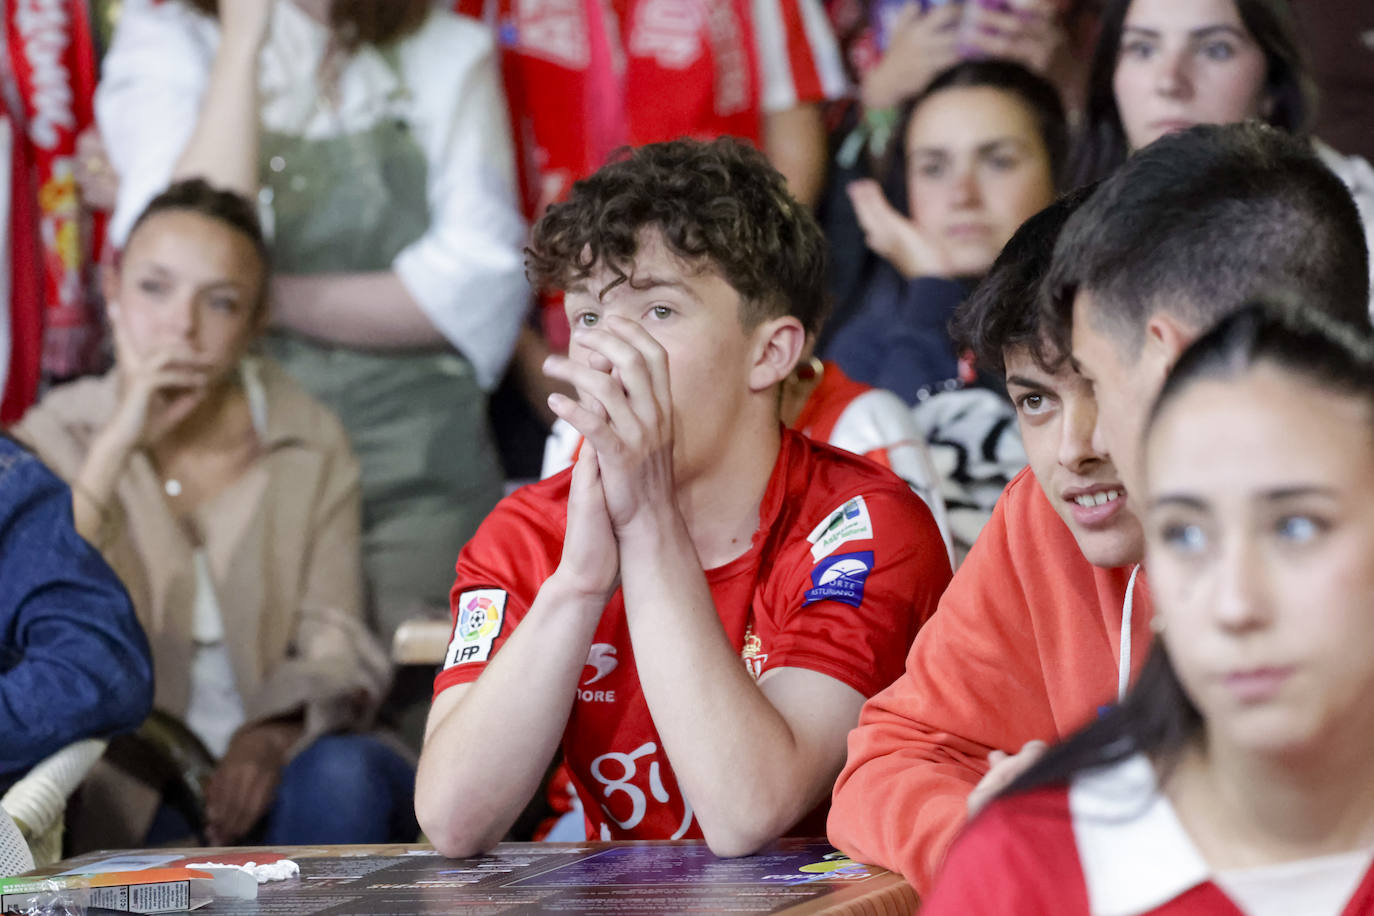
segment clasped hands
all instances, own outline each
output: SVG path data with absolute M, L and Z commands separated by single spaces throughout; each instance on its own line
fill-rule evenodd
M 584 359 L 552 355 L 544 363 L 545 373 L 574 387 L 577 399 L 556 393 L 549 396 L 550 410 L 577 429 L 584 439 L 570 482 L 567 529 L 559 572 L 578 592 L 610 596 L 619 576 L 619 545 L 625 538 L 649 532 L 676 512 L 673 472 L 673 409 L 670 397 L 668 359 L 665 349 L 635 321 L 606 315 L 598 326 L 575 330 L 573 347 L 586 353 Z

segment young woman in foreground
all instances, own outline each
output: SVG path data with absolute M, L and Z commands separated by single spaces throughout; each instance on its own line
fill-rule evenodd
M 1146 438 L 1148 564 L 1156 605 L 1156 651 L 1124 704 L 1051 753 L 972 824 L 952 852 L 923 916 L 951 913 L 1236 914 L 1356 914 L 1374 911 L 1374 703 L 1374 463 L 1374 345 L 1344 329 L 1317 325 L 1314 320 L 1256 307 L 1234 314 L 1185 353 L 1160 394 Z

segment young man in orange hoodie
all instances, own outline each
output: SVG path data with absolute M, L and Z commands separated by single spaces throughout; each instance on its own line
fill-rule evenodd
M 1261 292 L 1287 287 L 1312 307 L 1348 317 L 1364 307 L 1364 249 L 1358 216 L 1344 189 L 1301 142 L 1261 127 L 1195 128 L 1144 149 L 1098 189 L 1064 199 L 1025 224 L 957 320 L 981 361 L 1003 364 L 1031 465 L 1009 485 L 991 520 L 912 648 L 903 677 L 865 705 L 836 788 L 828 827 L 832 842 L 856 859 L 898 870 L 922 893 L 927 892 L 946 850 L 968 815 L 1037 757 L 1042 742 L 1070 734 L 1119 696 L 1146 653 L 1150 639 L 1148 594 L 1136 568 L 1142 556 L 1141 530 L 1129 507 L 1137 424 L 1162 376 L 1155 349 L 1140 373 L 1115 371 L 1136 366 L 1129 354 L 1101 348 L 1080 354 L 1079 325 L 1072 317 L 1074 297 L 1092 299 L 1088 316 L 1122 303 L 1142 303 L 1140 326 L 1154 328 L 1156 317 L 1191 310 L 1189 323 L 1157 335 L 1175 355 L 1211 322 Z M 1067 291 L 1068 307 L 1043 316 L 1034 304 L 1053 249 L 1053 284 Z M 1092 326 L 1110 349 L 1117 334 L 1129 343 L 1129 319 Z M 1098 428 L 1113 423 L 1113 410 L 1126 419 L 1123 435 L 1102 437 Z M 1091 382 L 1075 370 L 1087 362 L 1104 403 L 1100 412 Z M 1065 327 L 1072 328 L 1075 361 L 1067 358 Z M 1112 457 L 1124 457 L 1127 474 L 1117 475 Z

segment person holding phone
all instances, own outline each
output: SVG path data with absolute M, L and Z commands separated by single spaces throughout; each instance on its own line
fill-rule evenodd
M 1075 99 L 1082 71 L 1084 37 L 1089 19 L 1086 3 L 1073 0 L 879 0 L 869 6 L 869 21 L 854 39 L 867 47 L 861 55 L 850 54 L 851 62 L 858 63 L 862 103 L 870 110 L 888 109 L 925 88 L 937 73 L 962 59 L 997 57 L 1012 59 L 1052 80 L 1070 99 Z

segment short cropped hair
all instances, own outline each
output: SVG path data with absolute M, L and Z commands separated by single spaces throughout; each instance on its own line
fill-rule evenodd
M 1255 121 L 1241 124 L 1198 126 L 1164 137 L 1134 155 L 1072 216 L 1058 240 L 1044 300 L 1054 344 L 1069 353 L 1075 296 L 1082 290 L 1091 292 L 1103 329 L 1112 331 L 1123 353 L 1133 358 L 1139 353 L 1148 319 L 1163 310 L 1205 330 L 1252 298 L 1275 298 L 1301 302 L 1357 327 L 1368 328 L 1368 258 L 1362 222 L 1347 188 L 1316 156 L 1309 142 Z
M 1036 360 L 1048 371 L 1053 371 L 1062 361 L 1062 356 L 1046 345 L 1043 311 L 1040 306 L 1041 291 L 1051 264 L 1057 239 L 1070 218 L 1095 190 L 1094 184 L 1066 194 L 1025 222 L 1008 241 L 986 275 L 973 292 L 957 309 L 951 322 L 951 336 L 959 350 L 972 350 L 978 369 L 1004 375 L 1006 351 L 1015 347 L 1028 347 Z
M 825 245 L 820 229 L 810 212 L 790 195 L 782 175 L 754 148 L 730 137 L 711 141 L 679 140 L 619 151 L 608 165 L 575 185 L 568 201 L 550 206 L 534 228 L 526 256 L 527 276 L 536 288 L 566 290 L 585 281 L 600 265 L 610 269 L 617 279 L 599 294 L 629 279 L 643 230 L 658 230 L 670 251 L 684 261 L 716 272 L 742 296 L 741 321 L 750 330 L 766 319 L 790 315 L 799 319 L 807 331 L 815 334 L 825 317 Z
M 1132 0 L 1107 0 L 1100 5 L 1098 38 L 1088 75 L 1087 97 L 1069 167 L 1069 178 L 1077 185 L 1104 178 L 1129 157 L 1130 148 L 1119 113 L 1114 85 L 1125 22 Z M 1266 57 L 1266 95 L 1269 105 L 1263 119 L 1271 125 L 1301 136 L 1308 135 L 1316 106 L 1316 89 L 1288 0 L 1235 0 L 1234 6 L 1246 32 Z

